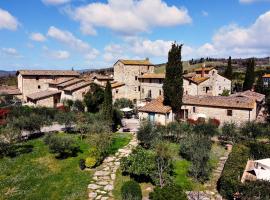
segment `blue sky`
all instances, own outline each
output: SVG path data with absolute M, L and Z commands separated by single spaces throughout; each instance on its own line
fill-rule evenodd
M 231 57 L 270 56 L 270 0 L 100 0 L 27 0 L 22 4 L 22 0 L 0 0 L 0 70 L 14 70 L 27 68 L 35 69 L 83 69 L 109 67 L 118 59 L 143 59 L 147 57 L 155 64 L 165 62 L 167 58 L 167 53 L 173 41 L 184 44 L 182 54 L 184 60 L 209 56 L 214 57 Z

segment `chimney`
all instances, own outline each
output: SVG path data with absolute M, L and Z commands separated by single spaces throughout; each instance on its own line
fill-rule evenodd
M 204 77 L 205 75 L 205 62 L 203 62 L 202 67 L 201 73 L 201 77 Z

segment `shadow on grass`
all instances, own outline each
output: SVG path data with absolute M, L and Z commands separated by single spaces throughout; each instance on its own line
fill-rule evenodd
M 33 151 L 33 145 L 20 144 L 16 144 L 18 145 L 15 145 L 11 147 L 9 147 L 8 152 L 7 150 L 6 156 L 13 158 L 23 154 L 30 153 Z
M 79 148 L 81 147 L 75 147 L 73 150 L 65 152 L 61 152 L 56 155 L 55 158 L 59 160 L 63 160 L 68 158 L 71 157 L 77 157 L 78 155 L 78 153 L 83 153 L 83 151 Z

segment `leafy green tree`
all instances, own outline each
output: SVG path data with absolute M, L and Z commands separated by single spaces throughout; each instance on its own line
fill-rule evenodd
M 245 78 L 243 85 L 243 89 L 244 91 L 249 90 L 250 90 L 254 87 L 253 86 L 255 79 L 255 71 L 254 73 L 255 67 L 255 60 L 256 59 L 252 58 L 248 60 L 246 66 L 247 66 Z
M 170 148 L 170 146 L 168 142 L 164 142 L 160 141 L 160 143 L 159 141 L 155 147 L 156 157 L 157 172 L 159 181 L 159 185 L 161 188 L 165 186 L 170 180 L 170 176 L 168 172 L 171 172 L 172 170 L 172 152 Z
M 134 106 L 131 100 L 124 98 L 119 98 L 121 99 L 116 99 L 114 103 L 114 107 L 119 109 L 126 108 L 126 107 L 133 108 Z
M 104 100 L 104 90 L 98 85 L 94 83 L 93 82 L 90 86 L 90 90 L 88 91 L 84 97 L 84 104 L 86 105 L 88 112 L 96 113 L 97 111 L 98 113 L 101 108 L 101 106 Z
M 234 144 L 237 141 L 238 137 L 238 133 L 236 124 L 233 122 L 231 123 L 224 123 L 223 127 L 222 128 L 222 136 L 223 136 L 227 139 L 231 140 Z
M 104 95 L 103 110 L 104 118 L 109 121 L 112 122 L 113 114 L 112 97 L 112 90 L 111 85 L 109 81 L 107 81 L 107 82 Z
M 226 69 L 224 73 L 224 76 L 229 79 L 231 80 L 232 78 L 233 71 L 232 70 L 232 66 L 231 55 L 228 60 L 228 64 Z
M 47 144 L 48 145 L 51 152 L 57 154 L 56 158 L 65 158 L 69 156 L 75 156 L 79 150 L 79 147 L 77 143 L 71 138 L 67 136 L 55 135 L 47 135 L 44 139 L 45 144 Z
M 73 123 L 76 121 L 76 117 L 74 113 L 72 112 L 59 112 L 55 115 L 57 116 L 55 117 L 57 122 L 60 124 L 65 125 L 65 129 L 68 131 L 70 131 L 71 128 Z
M 74 101 L 73 107 L 75 111 L 84 112 L 84 106 L 82 101 L 78 100 Z
M 240 135 L 246 137 L 247 139 L 251 139 L 256 140 L 256 138 L 263 135 L 263 128 L 262 124 L 258 123 L 254 121 L 250 121 L 252 122 L 247 122 L 243 124 L 240 128 Z
M 173 112 L 176 113 L 176 118 L 179 120 L 181 110 L 183 93 L 183 70 L 181 58 L 181 53 L 182 45 L 177 45 L 179 44 L 173 43 L 171 49 L 168 54 L 168 61 L 166 65 L 166 73 L 164 82 L 163 86 L 164 96 L 164 104 L 172 107 Z
M 186 200 L 187 198 L 187 197 L 185 193 L 181 187 L 177 185 L 173 184 L 169 185 L 167 185 L 162 188 L 160 187 L 155 187 L 153 192 L 150 193 L 149 199 L 152 200 Z
M 264 73 L 265 72 L 261 71 L 258 73 L 258 76 L 255 87 L 255 91 L 259 93 L 265 94 L 265 92 L 263 84 L 263 80 L 262 75 L 263 77 Z
M 155 125 L 148 121 L 143 121 L 145 122 L 142 122 L 139 129 L 137 133 L 137 137 L 138 139 L 142 144 L 145 148 L 150 148 L 154 143 L 154 142 L 160 138 L 160 135 L 155 131 L 156 129 Z

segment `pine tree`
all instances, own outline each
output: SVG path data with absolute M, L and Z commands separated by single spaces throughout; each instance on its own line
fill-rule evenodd
M 109 81 L 107 81 L 107 82 L 104 95 L 103 110 L 104 118 L 109 121 L 112 121 L 113 114 L 112 97 L 112 90 L 111 85 Z
M 250 90 L 254 87 L 253 86 L 255 79 L 255 71 L 254 73 L 255 67 L 255 60 L 256 59 L 252 58 L 248 60 L 246 64 L 247 70 L 246 68 L 246 72 L 245 79 L 243 85 L 243 89 L 244 91 L 249 90 Z
M 181 50 L 183 45 L 179 45 L 175 43 L 174 42 L 171 49 L 168 54 L 168 61 L 166 67 L 166 74 L 163 86 L 164 96 L 164 105 L 168 105 L 172 107 L 172 111 L 176 114 L 177 118 L 178 118 L 181 111 L 183 92 L 183 70 L 181 58 Z
M 224 76 L 229 79 L 231 80 L 232 78 L 232 66 L 231 55 L 228 60 L 228 65 L 224 73 Z

